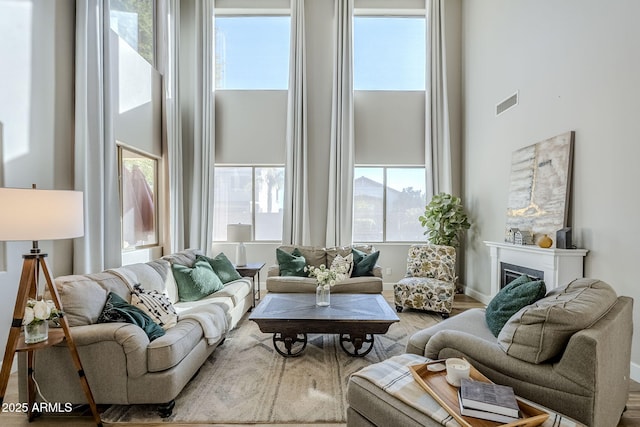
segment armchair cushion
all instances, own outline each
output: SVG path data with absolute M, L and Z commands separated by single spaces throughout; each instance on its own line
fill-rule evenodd
M 523 275 L 514 280 L 498 292 L 498 293 L 490 302 L 486 308 L 486 321 L 489 328 L 493 334 L 497 337 L 504 325 L 514 314 L 524 307 L 530 305 L 544 296 L 546 292 L 546 287 L 544 281 L 538 280 L 533 282 L 527 275 Z
M 572 335 L 576 332 L 589 327 L 606 314 L 617 301 L 617 296 L 611 286 L 599 280 L 589 279 L 577 279 L 564 288 L 556 289 L 549 292 L 546 297 L 531 305 L 525 307 L 517 313 L 506 323 L 498 336 L 499 345 L 511 356 L 532 363 L 540 364 L 562 353 Z
M 407 266 L 406 277 L 424 277 L 438 279 L 443 281 L 455 283 L 457 279 L 455 268 L 456 266 L 456 253 L 455 248 L 449 246 L 425 244 L 417 244 L 410 247 L 407 259 Z

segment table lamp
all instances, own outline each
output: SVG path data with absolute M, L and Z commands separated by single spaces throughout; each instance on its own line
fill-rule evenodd
M 38 282 L 41 270 L 54 303 L 59 310 L 64 311 L 45 260 L 47 254 L 41 252 L 37 241 L 75 238 L 84 236 L 83 193 L 78 191 L 44 190 L 35 189 L 35 184 L 32 189 L 0 188 L 0 241 L 32 241 L 32 247 L 29 253 L 23 255 L 23 266 L 15 304 L 11 326 L 5 350 L 0 377 L 0 404 L 3 400 L 15 351 L 27 351 L 30 375 L 32 371 L 33 351 L 48 343 L 34 344 L 30 347 L 22 348 L 18 345 L 27 300 L 38 296 Z M 78 371 L 81 383 L 97 424 L 101 425 L 100 418 L 83 369 L 65 317 L 63 316 L 60 321 L 74 364 Z M 33 380 L 30 376 L 28 382 L 30 396 L 36 396 L 32 390 Z M 29 406 L 29 416 L 31 421 L 31 406 Z
M 243 224 L 239 223 L 237 224 L 227 224 L 227 241 L 232 242 L 238 242 L 238 245 L 236 249 L 236 266 L 247 266 L 246 255 L 246 249 L 243 242 L 252 241 L 252 226 L 249 224 Z

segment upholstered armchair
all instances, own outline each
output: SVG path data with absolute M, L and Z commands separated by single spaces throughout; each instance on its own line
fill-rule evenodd
M 447 318 L 451 312 L 456 288 L 456 254 L 455 247 L 429 244 L 417 244 L 411 246 L 408 252 L 406 276 L 394 285 L 394 298 L 397 311 L 401 312 L 406 307 L 437 312 L 441 314 L 443 318 Z

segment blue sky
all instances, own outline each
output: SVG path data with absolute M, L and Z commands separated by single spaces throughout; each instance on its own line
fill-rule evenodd
M 356 17 L 354 21 L 354 85 L 356 90 L 425 90 L 425 19 L 418 18 Z M 218 60 L 224 67 L 224 81 L 219 87 L 230 89 L 287 89 L 288 82 L 290 17 L 281 16 L 259 17 L 216 17 L 217 52 Z

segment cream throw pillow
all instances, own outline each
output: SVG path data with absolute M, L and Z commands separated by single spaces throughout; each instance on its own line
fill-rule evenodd
M 338 254 L 334 259 L 330 267 L 331 270 L 335 270 L 341 266 L 345 266 L 347 271 L 346 276 L 347 278 L 351 277 L 352 272 L 354 267 L 353 254 L 350 254 L 345 257 Z

